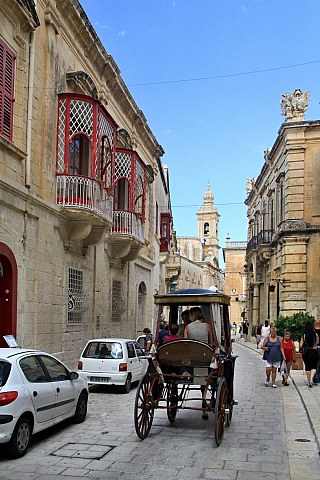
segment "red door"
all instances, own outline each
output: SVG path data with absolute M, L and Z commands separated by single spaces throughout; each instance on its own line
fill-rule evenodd
M 0 347 L 9 347 L 3 338 L 4 335 L 12 335 L 16 336 L 16 325 L 17 303 L 17 265 L 12 251 L 4 244 L 0 242 Z

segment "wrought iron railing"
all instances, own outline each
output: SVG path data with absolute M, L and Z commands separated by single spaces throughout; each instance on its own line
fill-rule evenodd
M 247 254 L 252 250 L 256 248 L 260 245 L 263 244 L 267 244 L 271 242 L 272 238 L 274 232 L 270 230 L 261 230 L 258 235 L 251 238 L 247 245 L 246 251 L 246 255 Z
M 145 238 L 144 233 L 144 224 L 139 216 L 132 212 L 118 210 L 113 212 L 113 226 L 111 230 L 110 228 L 109 234 L 130 235 L 138 239 L 139 241 L 144 242 Z
M 106 190 L 101 188 L 99 183 L 96 181 L 86 177 L 69 175 L 57 175 L 56 180 L 56 199 L 57 205 L 68 207 L 73 207 L 81 209 L 85 209 L 93 211 L 99 214 L 107 220 L 112 221 L 112 212 L 113 208 L 112 197 L 109 196 Z

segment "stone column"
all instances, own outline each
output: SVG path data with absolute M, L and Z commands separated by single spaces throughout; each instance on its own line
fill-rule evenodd
M 253 325 L 257 325 L 257 324 L 259 320 L 260 297 L 259 293 L 259 283 L 255 283 L 253 286 L 253 310 L 252 319 Z

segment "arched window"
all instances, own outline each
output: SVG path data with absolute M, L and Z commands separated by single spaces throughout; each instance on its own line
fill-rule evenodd
M 123 178 L 120 178 L 117 182 L 115 188 L 114 201 L 115 199 L 115 210 L 124 210 L 129 211 L 130 209 L 130 185 L 127 179 Z
M 77 175 L 90 176 L 91 156 L 91 147 L 90 142 L 87 136 L 83 134 L 76 134 L 71 140 L 69 144 L 68 172 L 68 174 L 73 175 Z
M 207 221 L 204 225 L 204 235 L 208 235 L 209 233 L 209 224 Z

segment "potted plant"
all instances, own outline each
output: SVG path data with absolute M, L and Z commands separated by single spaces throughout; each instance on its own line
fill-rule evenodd
M 314 324 L 315 318 L 307 312 L 301 312 L 296 313 L 291 316 L 279 316 L 275 323 L 277 330 L 279 336 L 283 337 L 285 332 L 289 331 L 291 335 L 291 339 L 295 342 L 300 342 L 301 336 L 302 336 L 307 322 Z M 297 363 L 293 365 L 293 369 L 303 369 L 303 365 L 302 356 L 299 352 L 296 353 Z

